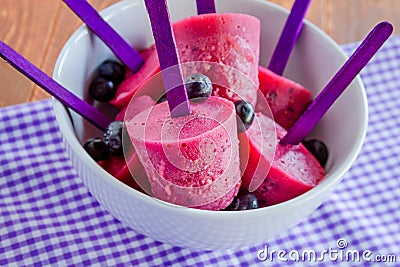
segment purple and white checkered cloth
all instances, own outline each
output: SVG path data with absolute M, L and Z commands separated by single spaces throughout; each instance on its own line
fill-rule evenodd
M 331 196 L 307 219 L 286 233 L 264 244 L 238 250 L 197 252 L 164 244 L 137 233 L 124 225 L 102 208 L 88 192 L 76 174 L 64 150 L 50 101 L 46 100 L 3 108 L 0 112 L 0 266 L 69 266 L 73 265 L 124 266 L 142 265 L 147 266 L 232 266 L 277 265 L 281 264 L 330 266 L 334 264 L 347 266 L 360 264 L 371 265 L 380 260 L 393 265 L 400 265 L 400 36 L 393 36 L 361 73 L 368 97 L 370 117 L 366 140 L 360 155 L 351 169 Z M 349 54 L 357 45 L 351 44 L 343 47 Z

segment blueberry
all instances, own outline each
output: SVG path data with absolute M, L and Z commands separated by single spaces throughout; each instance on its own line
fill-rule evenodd
M 107 80 L 111 81 L 115 84 L 118 85 L 122 82 L 125 76 L 125 67 L 118 62 L 113 60 L 106 60 L 100 64 L 97 70 L 99 76 Z
M 196 73 L 189 75 L 185 80 L 185 84 L 188 96 L 188 98 L 192 100 L 194 102 L 199 102 L 204 100 L 210 96 L 211 96 L 212 90 L 212 83 L 210 79 L 206 76 L 202 74 L 198 73 Z
M 111 100 L 114 96 L 116 92 L 117 87 L 116 84 L 111 81 L 104 78 L 97 76 L 91 83 L 89 89 L 90 94 L 94 99 L 102 102 Z
M 89 155 L 96 161 L 99 161 L 107 159 L 109 154 L 108 148 L 101 138 L 92 138 L 88 140 L 84 143 L 84 148 Z
M 319 162 L 320 163 L 322 167 L 324 167 L 327 161 L 329 154 L 327 146 L 321 141 L 317 139 L 310 139 L 312 140 L 304 141 L 303 140 L 303 145 L 310 151 Z
M 104 137 L 103 135 L 103 140 L 107 147 L 110 152 L 114 154 L 121 155 L 122 155 L 123 151 L 123 146 L 122 142 L 123 142 L 122 138 L 123 126 L 123 122 L 121 121 L 115 121 L 111 123 L 110 123 L 105 132 Z
M 238 128 L 238 133 L 240 133 L 248 129 L 251 125 L 254 119 L 255 114 L 254 112 L 254 108 L 252 104 L 246 101 L 242 100 L 239 100 L 234 103 L 238 120 L 237 126 Z
M 245 210 L 256 209 L 259 207 L 257 197 L 252 193 L 245 191 L 241 191 L 234 199 L 232 202 L 225 210 L 234 211 Z

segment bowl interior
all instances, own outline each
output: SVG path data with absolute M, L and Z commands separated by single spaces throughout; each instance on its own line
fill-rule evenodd
M 313 130 L 309 137 L 317 137 L 326 143 L 331 153 L 326 167 L 327 177 L 315 188 L 293 200 L 271 207 L 260 209 L 254 212 L 263 212 L 262 210 L 275 210 L 282 207 L 291 205 L 297 201 L 305 201 L 322 192 L 339 181 L 342 176 L 350 167 L 360 150 L 365 136 L 367 125 L 367 105 L 365 91 L 360 78 L 358 76 L 349 87 Z M 320 91 L 346 60 L 346 56 L 337 44 L 318 28 L 306 21 L 299 39 L 296 44 L 285 71 L 283 75 L 302 84 L 312 91 L 314 96 Z M 115 110 L 107 104 L 98 104 L 87 94 L 88 82 L 93 74 L 95 69 L 103 60 L 115 57 L 111 51 L 83 25 L 71 37 L 65 45 L 58 58 L 53 75 L 55 79 L 78 96 L 91 103 L 106 113 L 115 114 Z M 232 0 L 228 1 L 217 1 L 217 12 L 225 12 L 246 13 L 258 17 L 261 22 L 261 49 L 260 64 L 266 66 L 271 56 L 289 12 L 267 1 L 255 0 Z M 146 10 L 143 1 L 137 0 L 119 2 L 103 11 L 102 15 L 132 46 L 139 50 L 148 47 L 154 42 Z M 80 145 L 87 139 L 96 136 L 102 136 L 101 132 L 73 112 L 68 112 L 60 102 L 54 100 L 56 116 L 61 127 L 61 131 L 65 138 L 76 151 L 79 157 L 86 162 L 93 162 Z M 195 1 L 179 0 L 168 0 L 172 20 L 176 20 L 196 14 Z M 157 205 L 164 205 L 169 208 L 177 208 L 154 200 Z M 189 212 L 205 212 L 191 209 L 185 209 Z M 101 169 L 95 164 L 90 163 L 93 168 Z M 132 190 L 131 194 L 140 194 Z M 107 179 L 113 179 L 110 175 Z

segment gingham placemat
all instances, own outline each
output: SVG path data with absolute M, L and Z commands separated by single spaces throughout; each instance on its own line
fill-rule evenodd
M 73 169 L 63 148 L 50 100 L 41 101 L 0 109 L 0 266 L 69 266 L 73 265 L 82 266 L 96 265 L 103 266 L 194 266 L 226 266 L 279 265 L 284 264 L 330 266 L 334 264 L 346 266 L 362 264 L 371 265 L 379 261 L 390 261 L 400 263 L 400 35 L 390 39 L 361 74 L 367 91 L 370 113 L 368 133 L 361 153 L 350 171 L 328 200 L 302 223 L 274 240 L 253 247 L 232 251 L 197 252 L 164 244 L 137 233 L 115 219 L 92 198 Z M 354 43 L 343 47 L 348 53 L 355 48 Z

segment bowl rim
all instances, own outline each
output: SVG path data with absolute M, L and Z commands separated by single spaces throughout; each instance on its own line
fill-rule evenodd
M 232 211 L 215 211 L 198 209 L 185 207 L 169 203 L 144 194 L 126 185 L 114 177 L 98 165 L 86 152 L 73 131 L 69 124 L 64 118 L 69 117 L 69 111 L 63 104 L 53 97 L 52 102 L 55 115 L 57 121 L 65 142 L 69 143 L 70 147 L 79 158 L 84 162 L 88 164 L 89 168 L 97 173 L 99 178 L 119 190 L 126 191 L 129 195 L 153 205 L 159 206 L 160 208 L 173 210 L 177 212 L 194 215 L 220 218 L 224 216 L 235 217 L 241 214 L 260 213 L 274 212 L 291 206 L 297 206 L 315 197 L 322 192 L 328 191 L 332 187 L 341 180 L 351 167 L 361 151 L 366 136 L 368 124 L 368 108 L 367 97 L 363 83 L 359 75 L 352 82 L 356 83 L 361 95 L 362 106 L 365 110 L 362 123 L 362 127 L 358 132 L 356 142 L 343 165 L 335 171 L 327 175 L 330 179 L 324 179 L 315 187 L 297 197 L 281 203 L 266 207 L 238 212 Z M 91 34 L 87 26 L 83 24 L 69 37 L 59 54 L 53 72 L 53 79 L 58 80 L 65 56 L 71 48 L 76 39 L 84 37 Z M 338 53 L 346 60 L 347 56 L 341 47 L 329 36 L 321 29 L 306 19 L 304 19 L 304 26 L 310 29 L 313 33 L 318 35 L 335 48 Z M 98 13 L 107 21 L 111 19 L 119 10 L 129 8 L 133 5 L 137 4 L 137 0 L 131 1 L 123 1 L 113 4 Z M 276 4 L 267 1 L 257 0 L 252 1 L 284 13 L 288 15 L 290 11 Z

